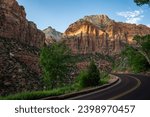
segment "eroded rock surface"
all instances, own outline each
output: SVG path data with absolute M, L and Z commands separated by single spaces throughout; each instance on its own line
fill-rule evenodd
M 44 46 L 45 39 L 45 35 L 42 31 L 38 30 L 35 24 L 34 23 L 27 20 L 25 10 L 23 6 L 19 6 L 16 0 L 0 0 L 0 96 L 3 95 L 16 94 L 14 93 L 29 91 L 40 90 L 42 89 L 41 76 L 41 70 L 39 66 L 39 49 Z
M 68 44 L 71 49 L 72 49 L 74 53 L 80 53 L 84 54 L 89 53 L 96 53 L 94 52 L 111 55 L 120 53 L 120 52 L 126 43 L 130 44 L 134 44 L 133 37 L 138 34 L 139 35 L 143 35 L 150 34 L 150 28 L 146 26 L 142 25 L 131 24 L 119 22 L 115 22 L 115 21 L 110 19 L 108 16 L 104 15 L 94 15 L 90 16 L 87 16 L 70 25 L 64 34 L 64 42 Z
M 62 33 L 57 31 L 53 28 L 51 27 L 49 27 L 43 30 L 43 31 L 45 34 L 46 38 L 45 43 L 48 45 L 53 43 L 56 42 L 60 41 L 62 37 Z
M 39 65 L 39 49 L 25 44 L 12 39 L 13 40 L 9 40 L 4 38 L 0 38 L 0 80 L 0 95 L 4 95 L 13 94 L 21 92 L 38 90 L 42 89 L 41 78 L 41 71 Z
M 43 46 L 45 40 L 45 36 L 43 32 L 37 29 L 36 24 L 32 23 L 34 22 L 29 21 L 26 19 L 26 15 L 25 10 L 23 6 L 19 6 L 16 0 L 0 0 L 0 37 L 3 37 L 9 39 L 15 39 L 21 41 L 23 43 L 40 48 L 41 47 Z

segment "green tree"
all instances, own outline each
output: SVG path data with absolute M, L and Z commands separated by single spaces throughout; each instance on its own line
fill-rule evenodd
M 127 48 L 122 52 L 122 57 L 125 58 L 124 61 L 126 59 L 128 61 L 128 65 L 132 71 L 137 72 L 135 73 L 142 72 L 148 70 L 149 70 L 150 66 L 144 56 L 140 54 L 137 50 L 130 46 L 125 47 Z
M 67 84 L 71 81 L 71 79 L 70 75 L 73 70 L 74 66 L 74 65 L 71 59 L 71 53 L 70 49 L 61 43 L 55 43 L 51 45 L 52 46 L 42 48 L 40 56 L 40 62 L 43 72 L 43 78 L 44 84 L 46 88 L 47 89 L 51 89 L 66 85 Z
M 139 6 L 146 4 L 150 5 L 150 0 L 134 0 L 135 3 Z
M 149 64 L 150 66 L 150 35 L 141 36 L 137 35 L 138 36 L 135 36 L 133 40 L 137 41 L 136 42 L 136 45 L 132 47 L 134 48 L 134 49 L 138 51 L 141 55 L 143 55 Z
M 92 60 L 90 63 L 90 64 L 87 70 L 83 71 L 79 74 L 78 78 L 77 78 L 81 87 L 85 88 L 86 87 L 95 86 L 99 85 L 100 78 L 100 74 L 99 70 L 95 64 L 96 63 Z

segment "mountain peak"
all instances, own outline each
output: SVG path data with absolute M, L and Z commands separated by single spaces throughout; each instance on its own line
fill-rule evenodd
M 107 15 L 101 14 L 103 15 L 96 15 L 86 16 L 82 19 L 85 20 L 95 25 L 100 28 L 102 28 L 110 24 L 111 21 L 112 23 L 112 21 Z
M 86 16 L 82 19 L 90 19 L 88 18 L 92 19 L 90 18 L 95 19 L 93 18 L 98 19 L 108 19 L 110 18 L 106 15 L 104 14 L 100 14 L 98 15 L 92 15 Z
M 57 31 L 53 28 L 50 26 L 42 31 L 45 33 L 46 38 L 45 42 L 46 40 L 46 44 L 49 44 L 53 42 L 58 41 L 61 39 L 62 35 L 62 33 Z
M 133 37 L 138 34 L 142 35 L 149 34 L 150 34 L 150 28 L 147 27 L 143 25 L 129 24 L 128 23 L 116 22 L 115 21 L 110 19 L 107 15 L 93 15 L 89 16 L 86 16 L 69 26 L 67 30 L 66 30 L 64 34 L 68 37 L 69 41 L 68 40 L 68 44 L 72 49 L 73 53 L 82 53 L 86 54 L 87 53 L 91 53 L 95 52 L 105 54 L 111 55 L 120 53 L 121 49 L 123 49 L 125 44 L 134 44 Z

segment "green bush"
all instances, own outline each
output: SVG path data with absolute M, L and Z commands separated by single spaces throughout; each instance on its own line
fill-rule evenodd
M 108 72 L 104 71 L 102 72 L 101 73 L 100 85 L 107 84 L 109 81 L 110 77 Z
M 91 62 L 87 70 L 81 72 L 77 78 L 80 85 L 80 87 L 84 88 L 89 87 L 95 86 L 99 85 L 100 77 L 100 73 L 96 65 L 95 65 L 94 61 L 91 61 Z
M 77 78 L 77 82 L 79 83 L 79 87 L 82 88 L 83 88 L 87 87 L 89 83 L 88 82 L 88 75 L 87 71 L 81 71 Z

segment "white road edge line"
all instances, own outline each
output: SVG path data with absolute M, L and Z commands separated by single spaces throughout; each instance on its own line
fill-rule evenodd
M 107 90 L 117 85 L 121 82 L 121 79 L 119 77 L 119 81 L 113 85 L 109 87 L 96 91 L 86 94 L 85 94 L 78 96 L 70 98 L 65 99 L 67 100 L 73 100 L 87 96 L 94 94 L 99 93 L 103 91 Z
M 128 75 L 126 75 L 136 80 L 137 81 L 137 85 L 129 90 L 120 94 L 109 99 L 107 100 L 115 100 L 128 94 L 132 92 L 138 88 L 141 84 L 141 81 L 135 77 Z

